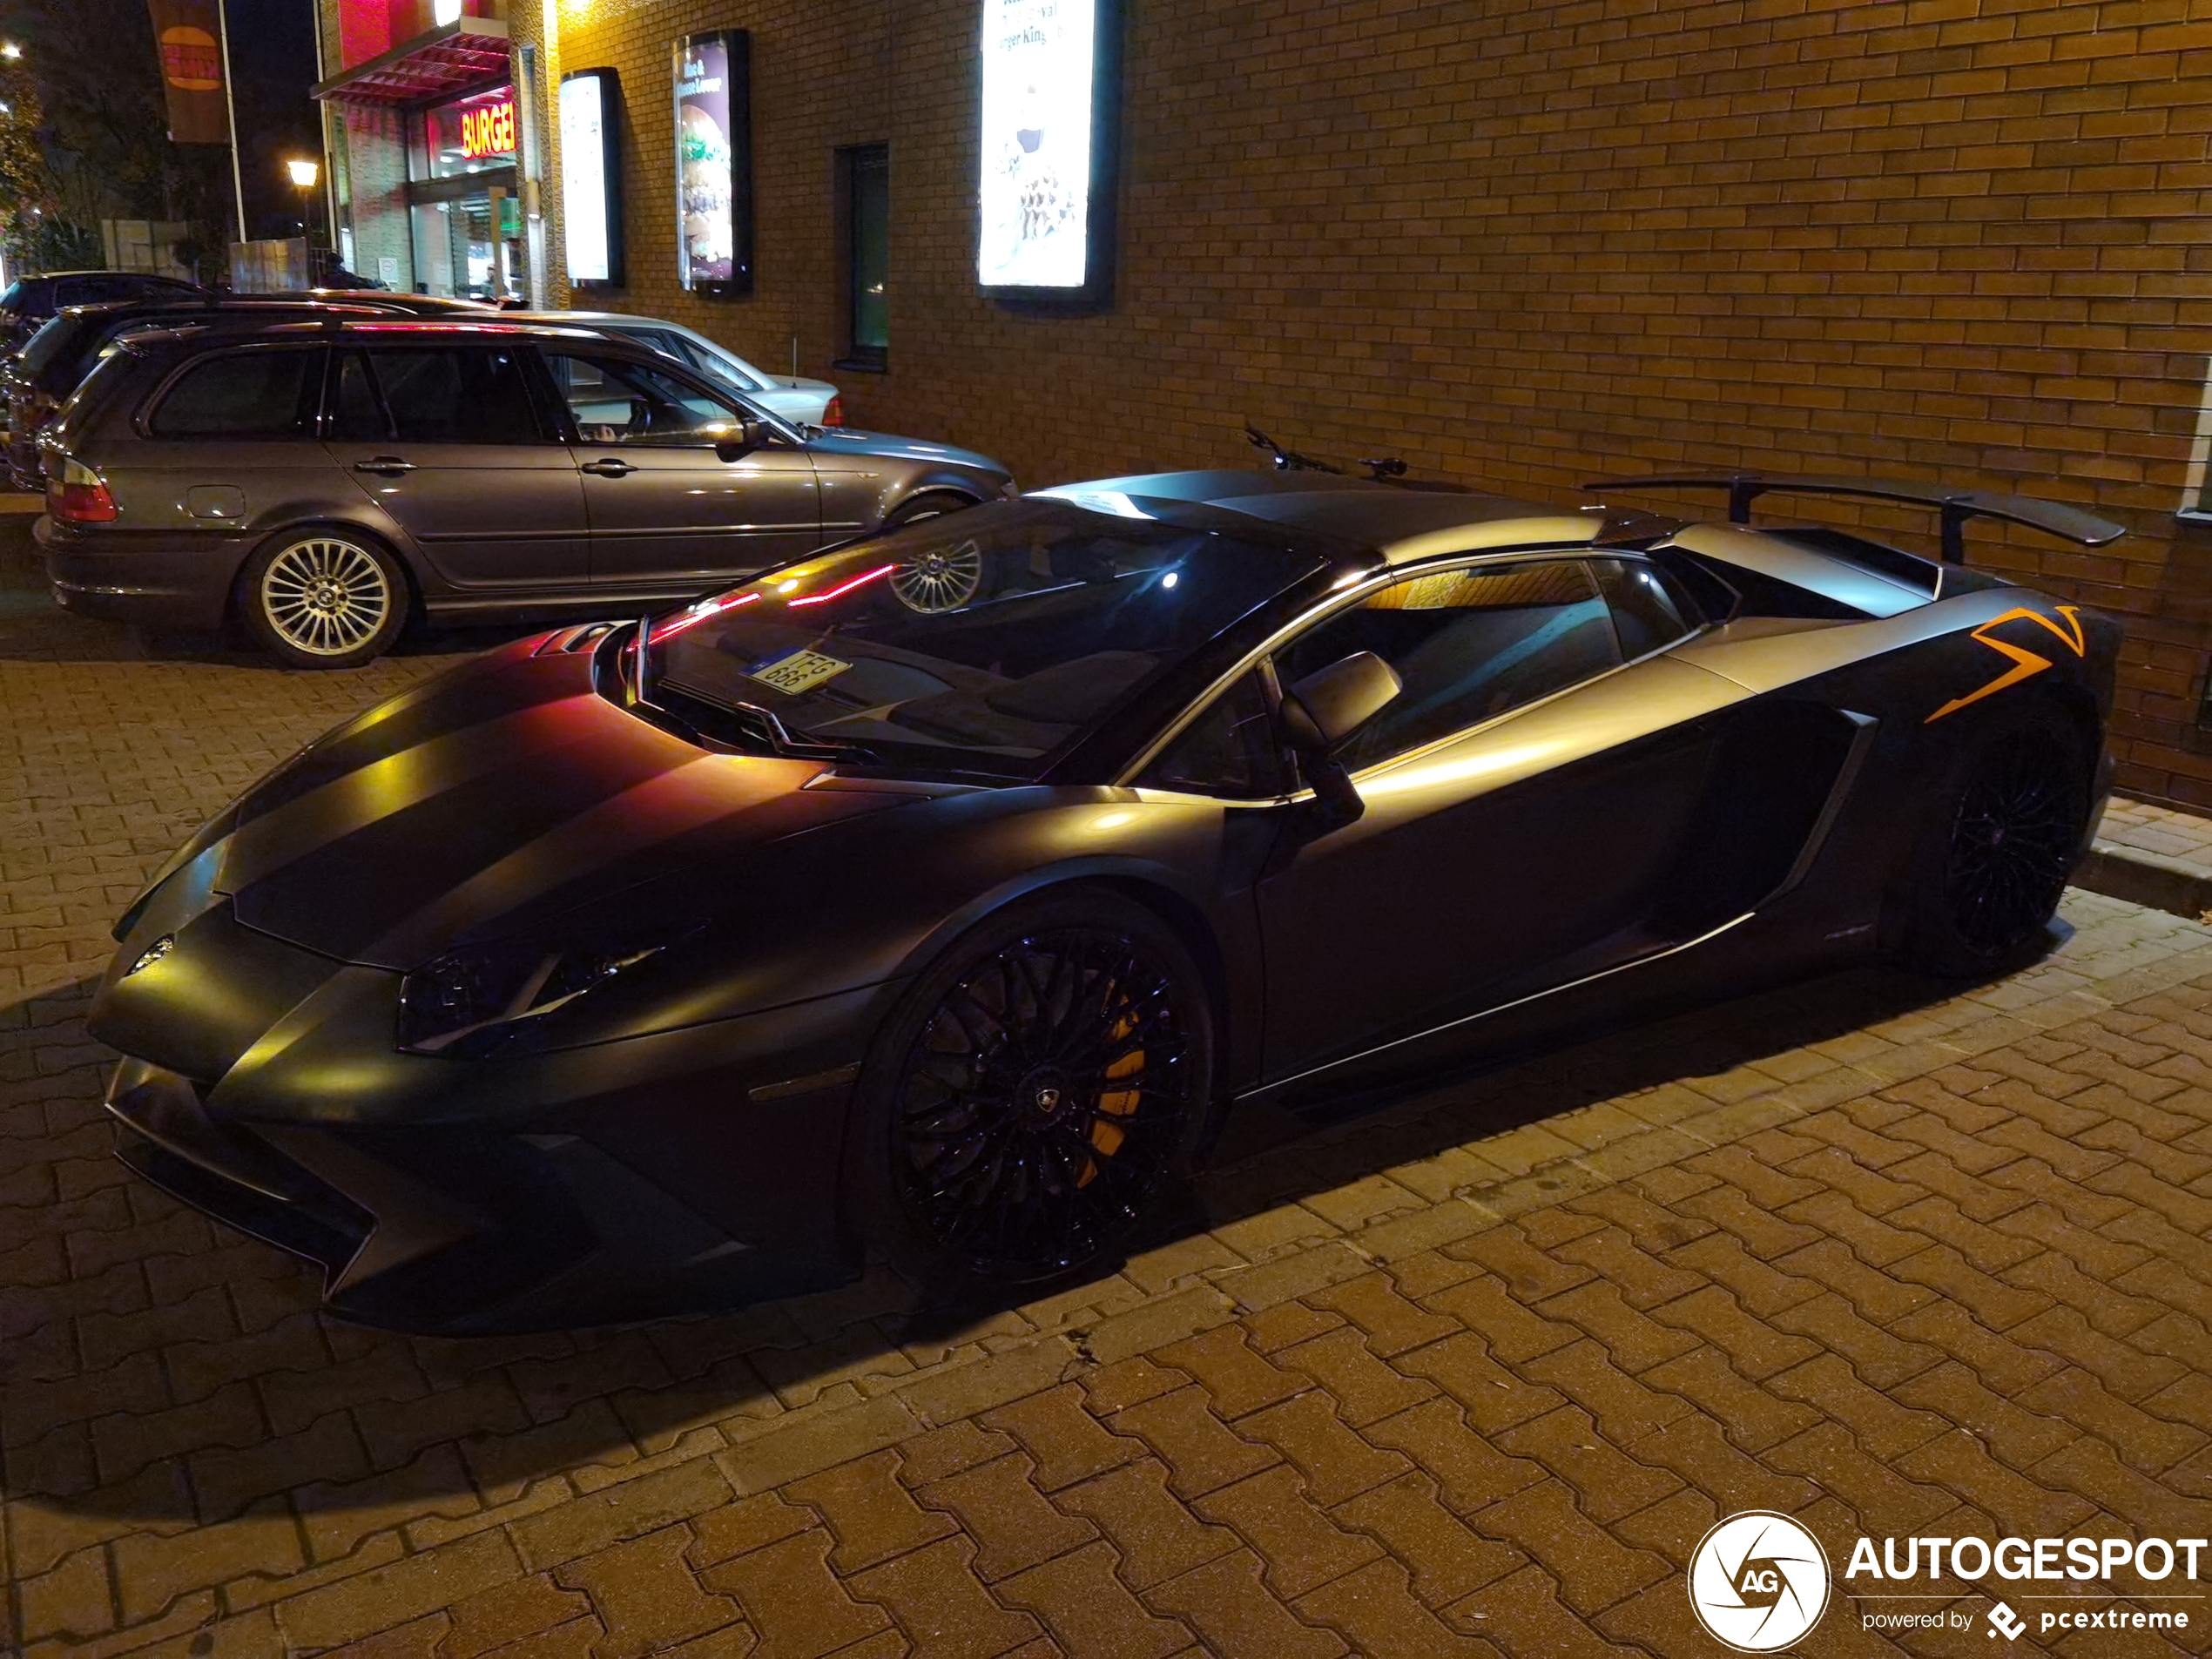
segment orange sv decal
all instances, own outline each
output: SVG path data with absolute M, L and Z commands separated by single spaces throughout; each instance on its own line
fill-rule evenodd
M 2053 666 L 2052 659 L 2016 644 L 1992 637 L 1992 631 L 2006 623 L 2020 618 L 2029 619 L 2052 633 L 2078 658 L 2086 654 L 2086 637 L 2075 606 L 2059 606 L 2059 612 L 2066 625 L 2025 606 L 2011 610 L 1973 630 L 1971 637 L 2011 660 L 2014 666 L 1986 685 L 1937 709 L 1923 724 L 1930 724 L 1981 699 L 2005 690 Z

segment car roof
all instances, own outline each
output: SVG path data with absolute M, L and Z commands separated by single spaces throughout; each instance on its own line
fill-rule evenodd
M 1392 565 L 1436 554 L 1540 543 L 1589 544 L 1608 521 L 1604 510 L 1564 510 L 1493 495 L 1453 490 L 1416 489 L 1323 472 L 1212 469 L 1130 475 L 1036 490 L 1029 494 L 1142 516 L 1146 501 L 1200 504 L 1290 528 L 1314 531 L 1372 548 Z

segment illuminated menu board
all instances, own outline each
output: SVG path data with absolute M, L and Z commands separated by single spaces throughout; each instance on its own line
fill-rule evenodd
M 750 121 L 749 32 L 725 30 L 679 39 L 674 48 L 678 274 L 685 289 L 723 294 L 749 293 L 752 286 L 752 205 Z
M 617 72 L 610 69 L 576 71 L 563 77 L 559 91 L 561 186 L 568 279 L 572 285 L 619 287 L 625 283 L 619 137 L 619 85 Z
M 1113 145 L 1119 14 L 1112 0 L 983 0 L 977 278 L 987 294 L 1099 297 L 1110 271 Z

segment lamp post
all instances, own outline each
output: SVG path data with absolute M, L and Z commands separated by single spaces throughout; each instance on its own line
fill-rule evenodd
M 293 158 L 287 161 L 286 165 L 291 183 L 300 191 L 301 201 L 303 239 L 312 241 L 312 195 L 320 178 L 319 164 L 311 158 Z

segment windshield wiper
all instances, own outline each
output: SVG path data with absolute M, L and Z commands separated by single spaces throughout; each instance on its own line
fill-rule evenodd
M 779 758 L 873 762 L 877 757 L 865 746 L 851 740 L 806 738 L 795 736 L 773 711 L 754 703 L 709 695 L 687 686 L 671 685 L 665 687 L 685 699 L 732 718 L 767 752 Z

